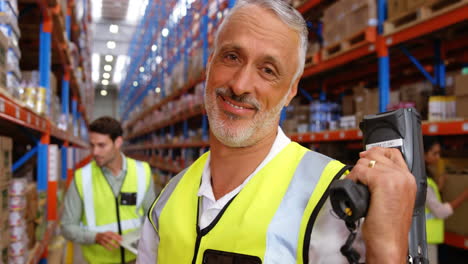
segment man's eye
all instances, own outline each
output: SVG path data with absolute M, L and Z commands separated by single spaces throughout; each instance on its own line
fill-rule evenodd
M 238 59 L 238 58 L 235 54 L 229 53 L 231 54 L 228 54 L 224 57 L 229 60 L 233 60 L 233 61 Z
M 275 72 L 270 68 L 267 67 L 263 68 L 263 70 L 266 74 L 271 75 L 275 75 Z

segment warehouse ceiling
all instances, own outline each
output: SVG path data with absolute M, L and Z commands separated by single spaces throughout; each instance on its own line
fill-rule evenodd
M 136 27 L 143 15 L 149 0 L 92 0 L 93 31 L 94 33 L 93 39 L 92 74 L 96 88 L 105 89 L 118 88 L 121 81 L 123 81 L 128 60 L 127 54 L 129 45 Z

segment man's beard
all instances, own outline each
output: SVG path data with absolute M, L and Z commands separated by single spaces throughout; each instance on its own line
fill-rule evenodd
M 211 131 L 217 139 L 225 145 L 231 147 L 245 147 L 254 145 L 278 125 L 279 115 L 287 100 L 287 95 L 274 107 L 269 110 L 263 110 L 264 108 L 259 101 L 249 94 L 239 95 L 235 95 L 231 89 L 224 87 L 216 88 L 214 95 L 208 95 L 206 91 L 204 96 L 205 102 L 205 106 L 208 116 Z M 233 101 L 251 105 L 256 111 L 252 119 L 248 120 L 234 114 L 225 112 L 218 107 L 217 100 L 218 95 Z M 234 122 L 244 122 L 247 124 L 237 124 Z

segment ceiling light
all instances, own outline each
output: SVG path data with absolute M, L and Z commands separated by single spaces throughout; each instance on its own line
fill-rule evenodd
M 92 3 L 92 14 L 93 20 L 99 20 L 101 18 L 102 12 L 102 0 L 93 0 Z
M 157 51 L 157 47 L 158 49 L 157 45 L 153 44 L 151 48 L 151 49 L 153 52 Z
M 159 64 L 162 62 L 162 57 L 161 56 L 157 56 L 156 59 L 156 63 Z
M 160 87 L 156 87 L 155 90 L 156 93 L 160 93 L 161 92 L 161 88 Z
M 99 71 L 93 71 L 92 74 L 92 78 L 93 82 L 98 82 L 99 80 Z
M 112 66 L 110 65 L 105 65 L 104 68 L 105 71 L 111 71 L 112 70 Z
M 138 86 L 138 82 L 136 81 L 134 81 L 133 84 L 134 87 Z
M 162 33 L 162 35 L 163 37 L 167 37 L 169 34 L 169 30 L 166 28 L 164 28 L 161 33 Z
M 97 71 L 99 67 L 100 62 L 100 58 L 99 54 L 95 53 L 93 53 L 92 56 L 92 69 L 93 71 Z
M 108 62 L 112 62 L 114 58 L 112 55 L 106 55 L 105 57 L 105 61 Z
M 108 92 L 107 91 L 103 89 L 103 90 L 100 91 L 101 96 L 107 96 Z
M 145 70 L 145 69 L 142 65 L 139 69 L 139 70 L 142 74 Z
M 133 23 L 137 22 L 139 18 L 140 19 L 143 16 L 148 4 L 148 0 L 143 1 L 139 0 L 129 0 L 128 3 L 128 7 L 126 15 L 126 20 Z
M 109 79 L 110 77 L 110 73 L 106 72 L 104 73 L 103 74 L 103 78 L 105 79 Z
M 107 48 L 111 49 L 115 49 L 116 48 L 116 44 L 115 41 L 108 41 L 107 44 Z
M 114 24 L 111 24 L 109 27 L 109 31 L 114 34 L 117 34 L 119 30 L 119 26 Z
M 113 78 L 113 82 L 118 84 L 119 83 L 121 82 L 122 78 L 122 73 L 120 72 L 115 72 Z
M 218 11 L 220 12 L 217 12 L 217 19 L 221 19 L 223 16 L 222 12 Z
M 105 86 L 109 85 L 109 80 L 103 80 L 102 79 L 101 84 Z

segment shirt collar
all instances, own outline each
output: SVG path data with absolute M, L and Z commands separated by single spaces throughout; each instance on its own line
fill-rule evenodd
M 239 186 L 233 191 L 241 191 L 237 189 L 242 189 L 244 185 L 248 182 L 253 175 L 257 173 L 259 169 L 260 169 L 265 165 L 265 161 L 270 160 L 272 155 L 276 156 L 282 149 L 288 145 L 291 141 L 284 133 L 282 129 L 278 125 L 278 130 L 277 135 L 268 155 L 267 155 L 265 159 L 253 173 Z M 203 171 L 201 184 L 199 188 L 198 195 L 200 197 L 204 197 L 213 201 L 216 201 L 213 191 L 211 183 L 210 160 L 210 154 L 209 152 Z
M 125 175 L 126 175 L 127 169 L 127 163 L 125 155 L 121 152 L 120 153 L 120 154 L 122 158 L 122 167 L 121 171 L 118 176 Z M 104 166 L 100 168 L 107 173 L 111 173 L 112 174 L 111 170 L 108 168 Z

